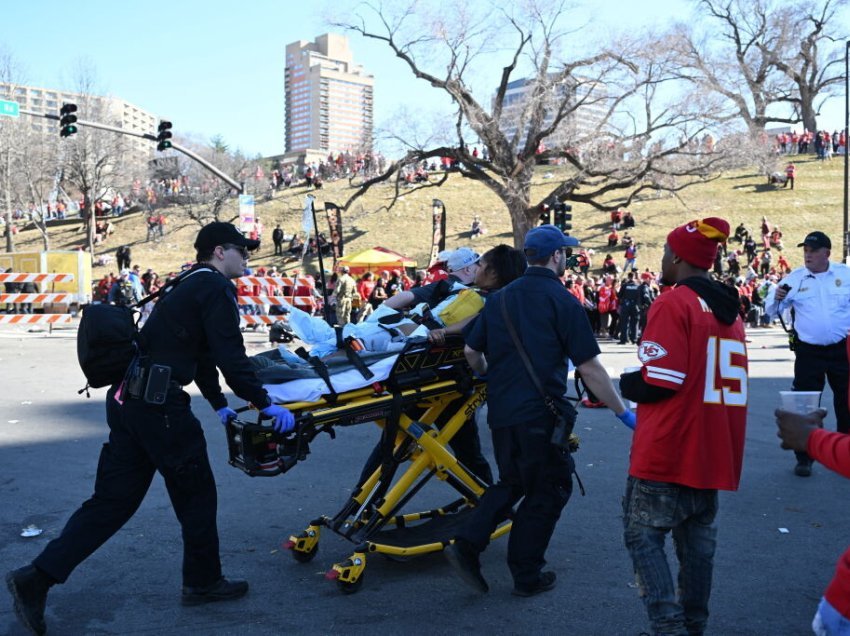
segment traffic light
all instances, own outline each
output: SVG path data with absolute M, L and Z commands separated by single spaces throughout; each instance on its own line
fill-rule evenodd
M 73 114 L 77 111 L 77 105 L 72 103 L 63 103 L 63 104 L 60 110 L 60 137 L 65 138 L 77 133 L 78 129 L 75 124 L 77 121 L 77 116 Z
M 555 205 L 555 214 L 554 225 L 567 235 L 572 228 L 571 219 L 572 221 L 572 206 L 564 203 L 559 203 Z
M 541 203 L 539 207 L 540 210 L 539 219 L 541 225 L 552 224 L 551 209 L 549 205 L 545 203 Z
M 172 133 L 170 129 L 172 128 L 172 122 L 163 120 L 158 124 L 157 147 L 157 151 L 163 151 L 172 147 L 172 143 L 170 140 L 172 137 Z

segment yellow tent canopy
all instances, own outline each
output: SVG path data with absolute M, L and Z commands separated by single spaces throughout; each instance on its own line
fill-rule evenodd
M 348 266 L 353 274 L 362 274 L 368 271 L 377 272 L 376 271 L 409 268 L 416 268 L 416 262 L 397 252 L 383 247 L 374 247 L 349 257 L 338 260 L 337 267 Z

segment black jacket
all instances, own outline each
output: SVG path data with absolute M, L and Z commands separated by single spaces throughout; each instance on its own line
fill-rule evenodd
M 183 386 L 194 381 L 215 410 L 227 405 L 220 387 L 216 367 L 222 371 L 226 382 L 236 395 L 261 409 L 268 406 L 270 401 L 247 357 L 239 323 L 239 315 L 234 284 L 223 275 L 213 268 L 196 265 L 187 277 L 163 295 L 157 302 L 151 315 L 141 330 L 144 350 L 151 363 L 169 365 L 172 369 L 172 379 Z

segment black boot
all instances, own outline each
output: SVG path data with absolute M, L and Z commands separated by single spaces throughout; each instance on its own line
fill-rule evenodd
M 190 587 L 184 586 L 182 592 L 182 604 L 189 606 L 221 601 L 234 600 L 243 597 L 247 592 L 249 588 L 247 581 L 241 580 L 228 580 L 223 577 L 218 581 L 210 586 L 200 587 Z
M 7 586 L 14 599 L 14 610 L 22 624 L 34 634 L 40 636 L 46 633 L 46 626 L 44 615 L 47 593 L 53 582 L 50 577 L 42 572 L 33 565 L 29 565 L 11 572 L 6 575 Z
M 474 549 L 470 543 L 457 537 L 453 543 L 445 547 L 444 554 L 449 563 L 464 583 L 481 593 L 486 593 L 490 590 L 488 584 L 481 573 L 479 557 L 479 553 Z

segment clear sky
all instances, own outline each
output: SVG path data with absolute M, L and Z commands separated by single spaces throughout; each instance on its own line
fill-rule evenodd
M 338 11 L 358 5 L 354 0 L 339 0 L 329 6 L 319 0 L 304 3 L 293 0 L 244 0 L 237 2 L 186 0 L 76 0 L 5 0 L 0 14 L 0 49 L 11 53 L 22 66 L 21 83 L 74 91 L 74 71 L 83 61 L 95 71 L 98 92 L 122 98 L 162 118 L 172 120 L 176 134 L 192 133 L 207 140 L 219 133 L 230 146 L 251 154 L 273 155 L 284 152 L 284 105 L 283 74 L 285 45 L 298 40 L 311 40 L 330 29 L 324 17 L 327 5 Z M 446 99 L 424 82 L 415 80 L 402 63 L 394 59 L 385 46 L 350 34 L 355 60 L 375 76 L 375 123 L 378 127 L 405 108 L 408 113 L 448 113 Z M 629 29 L 687 16 L 690 5 L 684 0 L 653 0 L 638 3 L 621 0 L 580 0 L 602 37 L 622 28 Z M 824 109 L 818 124 L 830 129 L 843 127 L 843 98 L 838 98 Z

